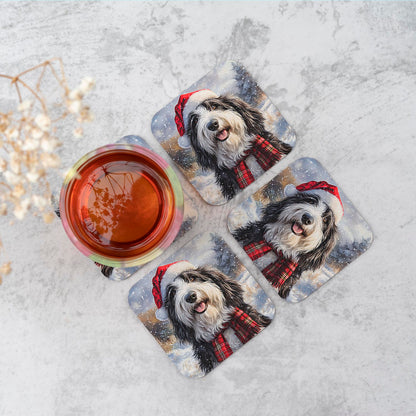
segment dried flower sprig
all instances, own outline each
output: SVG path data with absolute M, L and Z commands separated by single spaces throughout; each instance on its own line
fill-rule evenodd
M 0 79 L 9 83 L 15 93 L 17 107 L 6 112 L 0 112 L 0 215 L 7 215 L 10 211 L 17 219 L 22 220 L 28 212 L 42 216 L 46 223 L 53 222 L 54 216 L 50 206 L 51 190 L 47 174 L 60 167 L 60 159 L 56 152 L 62 143 L 58 138 L 58 127 L 63 119 L 70 118 L 75 125 L 73 132 L 74 138 L 80 138 L 83 134 L 81 123 L 92 121 L 93 117 L 89 107 L 84 102 L 84 97 L 94 86 L 94 80 L 89 77 L 83 79 L 77 88 L 72 90 L 68 87 L 62 59 L 54 58 L 26 70 L 15 76 L 0 74 Z M 10 261 L 0 265 L 0 280 L 11 271 Z M 0 252 L 2 247 L 0 239 Z

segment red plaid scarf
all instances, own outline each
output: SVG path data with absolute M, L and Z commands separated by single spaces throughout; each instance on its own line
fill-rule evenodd
M 263 170 L 266 171 L 282 158 L 282 154 L 276 149 L 265 139 L 258 135 L 252 146 L 244 155 L 243 159 L 233 169 L 236 176 L 239 187 L 243 189 L 255 181 L 254 177 L 245 162 L 245 158 L 250 155 L 253 155 Z
M 298 263 L 292 261 L 284 257 L 281 251 L 277 251 L 264 240 L 263 240 L 245 245 L 244 249 L 249 256 L 253 261 L 261 257 L 272 250 L 278 257 L 276 261 L 271 263 L 262 270 L 263 274 L 273 287 L 280 288 L 298 267 Z
M 226 323 L 221 331 L 216 336 L 212 343 L 214 348 L 214 352 L 218 362 L 222 362 L 232 354 L 233 352 L 230 346 L 224 337 L 223 333 L 229 326 L 233 329 L 240 341 L 244 344 L 261 331 L 261 327 L 246 313 L 240 309 L 236 307 L 230 321 Z

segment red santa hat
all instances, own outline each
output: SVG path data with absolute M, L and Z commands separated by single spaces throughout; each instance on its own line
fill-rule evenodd
M 335 217 L 335 222 L 337 225 L 343 216 L 344 212 L 343 205 L 339 193 L 338 188 L 334 185 L 329 184 L 325 181 L 315 182 L 317 181 L 312 181 L 304 183 L 297 186 L 296 187 L 292 184 L 287 185 L 284 190 L 284 194 L 287 196 L 292 196 L 299 192 L 310 194 L 318 195 L 330 208 L 333 212 Z
M 168 285 L 173 282 L 176 277 L 183 272 L 189 270 L 194 270 L 197 268 L 187 261 L 179 261 L 162 266 L 158 267 L 155 275 L 152 280 L 153 287 L 152 292 L 154 299 L 156 305 L 158 309 L 156 312 L 156 316 L 159 320 L 163 320 L 167 319 L 167 314 L 163 304 L 166 294 L 166 290 Z
M 189 114 L 201 103 L 205 100 L 211 98 L 216 98 L 219 96 L 212 91 L 208 89 L 203 89 L 181 95 L 175 108 L 175 122 L 180 136 L 183 136 L 185 133 Z

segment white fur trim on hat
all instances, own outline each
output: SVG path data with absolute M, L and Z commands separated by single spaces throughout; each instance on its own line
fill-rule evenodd
M 173 282 L 176 277 L 183 272 L 189 270 L 194 270 L 197 268 L 188 261 L 181 261 L 171 265 L 166 271 L 161 281 L 160 287 L 163 300 L 166 294 L 166 289 L 169 284 Z
M 194 270 L 197 268 L 188 261 L 180 261 L 173 264 L 167 268 L 162 277 L 160 283 L 160 290 L 162 301 L 166 295 L 166 290 L 168 285 L 173 282 L 174 279 L 183 272 L 189 270 Z M 162 305 L 155 313 L 157 319 L 161 321 L 168 319 L 166 308 Z
M 203 89 L 192 94 L 189 98 L 184 108 L 183 113 L 183 118 L 185 125 L 186 126 L 188 119 L 189 114 L 200 104 L 204 101 L 211 98 L 218 98 L 218 95 L 216 94 L 212 91 L 208 89 Z
M 334 214 L 335 220 L 335 224 L 338 224 L 344 215 L 344 211 L 341 199 L 339 194 L 338 189 L 335 185 L 331 185 L 324 181 L 318 182 L 312 181 L 302 184 L 301 184 L 296 187 L 292 184 L 288 184 L 284 189 L 284 193 L 286 197 L 293 196 L 297 193 L 311 194 L 319 196 L 320 199 L 327 204 Z
M 284 189 L 284 195 L 287 197 L 294 196 L 298 191 L 296 189 L 295 185 L 291 184 L 288 184 Z

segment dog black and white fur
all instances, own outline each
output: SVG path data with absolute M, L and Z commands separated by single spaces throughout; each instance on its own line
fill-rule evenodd
M 299 264 L 294 272 L 279 289 L 279 293 L 284 299 L 288 296 L 293 286 L 300 277 L 313 274 L 322 268 L 328 256 L 336 245 L 338 233 L 334 214 L 332 210 L 318 195 L 298 193 L 280 201 L 267 205 L 264 209 L 260 220 L 256 222 L 251 222 L 233 232 L 234 237 L 244 246 L 257 241 L 264 240 L 277 251 L 281 251 L 284 257 Z M 270 251 L 255 263 L 261 270 L 277 256 Z
M 261 327 L 265 327 L 271 322 L 270 318 L 259 313 L 243 300 L 243 289 L 240 283 L 230 278 L 223 273 L 213 268 L 207 267 L 198 267 L 198 268 L 182 272 L 167 286 L 164 304 L 169 318 L 174 328 L 176 337 L 181 341 L 192 343 L 194 355 L 199 362 L 201 370 L 207 373 L 215 366 L 217 362 L 211 342 L 218 332 L 222 330 L 223 326 L 230 318 L 236 307 L 244 311 Z M 236 346 L 239 342 L 233 333 L 232 329 L 226 329 L 225 335 L 230 341 L 230 346 Z
M 254 171 L 259 170 L 259 166 L 255 162 L 253 157 L 246 157 L 246 152 L 251 148 L 256 137 L 260 136 L 265 139 L 283 155 L 288 154 L 291 150 L 291 146 L 283 142 L 266 129 L 262 112 L 238 98 L 231 96 L 220 96 L 216 98 L 209 98 L 201 102 L 189 115 L 186 131 L 196 155 L 198 164 L 205 169 L 210 169 L 215 172 L 216 182 L 219 186 L 224 197 L 230 200 L 236 193 L 240 189 L 233 169 L 241 160 L 246 159 L 249 167 Z

